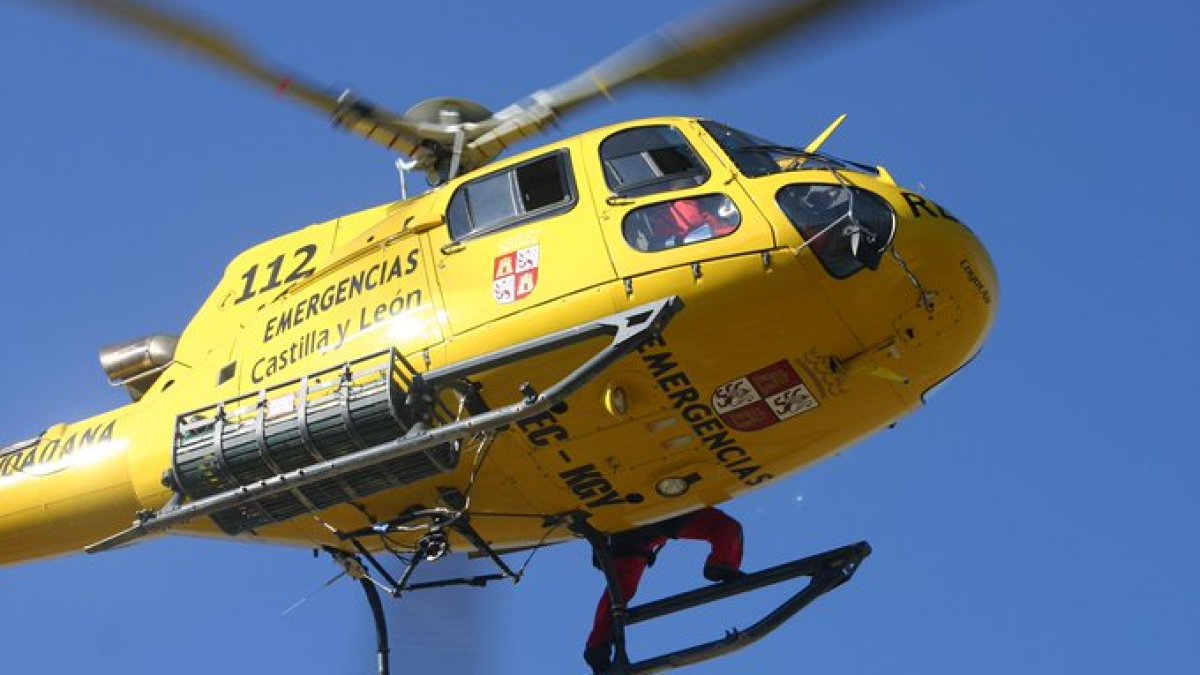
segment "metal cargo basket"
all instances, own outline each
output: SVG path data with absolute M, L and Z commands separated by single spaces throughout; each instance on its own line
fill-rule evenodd
M 267 389 L 180 415 L 177 419 L 173 457 L 174 476 L 180 490 L 193 500 L 233 490 L 275 476 L 394 440 L 406 433 L 416 421 L 405 402 L 416 372 L 396 350 L 387 350 Z M 211 516 L 224 532 L 233 535 L 455 470 L 459 452 L 449 443 L 414 452 L 333 478 L 240 504 Z

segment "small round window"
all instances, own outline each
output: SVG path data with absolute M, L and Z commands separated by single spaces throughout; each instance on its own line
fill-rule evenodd
M 635 249 L 645 252 L 658 251 L 726 236 L 737 230 L 741 221 L 741 214 L 732 200 L 724 195 L 710 195 L 699 197 L 673 200 L 659 203 L 633 210 L 624 218 L 622 230 L 625 240 Z

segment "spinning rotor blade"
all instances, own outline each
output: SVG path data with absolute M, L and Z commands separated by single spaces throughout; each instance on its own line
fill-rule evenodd
M 666 26 L 646 36 L 598 63 L 583 73 L 552 88 L 534 93 L 528 102 L 521 102 L 498 112 L 495 117 L 499 124 L 468 145 L 484 163 L 507 145 L 537 132 L 552 120 L 600 96 L 608 97 L 617 89 L 634 82 L 659 82 L 673 84 L 693 84 L 716 73 L 736 61 L 805 29 L 812 31 L 836 18 L 843 18 L 860 13 L 877 0 L 759 0 L 745 3 L 732 3 Z
M 860 16 L 866 8 L 897 4 L 871 0 L 748 0 L 739 5 L 733 0 L 723 6 L 668 25 L 640 39 L 573 78 L 493 114 L 475 103 L 451 98 L 425 100 L 403 115 L 386 112 L 346 92 L 339 95 L 297 78 L 257 58 L 231 38 L 191 17 L 150 4 L 150 0 L 53 0 L 72 9 L 92 13 L 172 45 L 180 46 L 199 58 L 329 115 L 335 124 L 387 148 L 413 157 L 414 167 L 427 173 L 434 184 L 489 163 L 512 143 L 539 132 L 553 120 L 595 99 L 637 81 L 690 85 L 717 73 L 739 58 L 760 51 L 786 37 L 827 27 L 833 19 Z
M 346 93 L 339 95 L 306 82 L 260 60 L 231 38 L 191 17 L 135 0 L 53 0 L 62 5 L 94 14 L 167 43 L 184 48 L 199 58 L 291 98 L 330 116 L 334 124 L 388 148 L 422 160 L 428 152 L 416 127 L 400 117 L 379 109 Z

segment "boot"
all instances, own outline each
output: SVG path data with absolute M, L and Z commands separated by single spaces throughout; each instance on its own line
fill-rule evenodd
M 611 665 L 611 645 L 605 644 L 586 648 L 583 657 L 585 661 L 592 669 L 592 674 L 597 675 L 607 672 Z
M 715 582 L 729 582 L 746 576 L 746 573 L 740 570 L 722 565 L 709 564 L 704 567 L 703 575 L 707 580 Z

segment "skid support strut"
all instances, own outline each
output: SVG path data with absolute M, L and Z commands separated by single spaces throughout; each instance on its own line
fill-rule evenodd
M 747 647 L 772 632 L 819 597 L 849 581 L 871 551 L 870 545 L 864 541 L 748 574 L 736 580 L 709 585 L 630 608 L 622 596 L 614 571 L 605 536 L 594 529 L 580 516 L 575 516 L 571 527 L 573 532 L 588 540 L 605 576 L 612 607 L 612 636 L 615 654 L 608 675 L 641 675 L 686 666 L 719 657 Z M 631 663 L 626 650 L 626 627 L 797 578 L 803 576 L 810 577 L 809 583 L 747 629 L 731 629 L 721 638 Z
M 390 651 L 388 639 L 388 629 L 380 595 L 375 585 L 370 579 L 364 578 L 358 580 L 365 593 L 371 610 L 376 634 L 377 648 L 377 666 L 379 675 L 390 675 Z
M 336 564 L 342 569 L 342 573 L 330 581 L 332 582 L 344 575 L 359 583 L 364 592 L 371 610 L 376 636 L 377 669 L 378 675 L 390 675 L 390 652 L 387 623 L 376 581 L 369 576 L 361 560 L 349 553 L 333 548 L 325 548 L 326 552 L 330 554 Z

